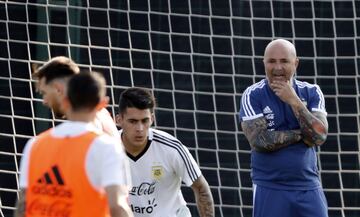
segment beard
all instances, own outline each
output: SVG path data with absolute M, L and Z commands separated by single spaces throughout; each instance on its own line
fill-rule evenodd
M 53 105 L 52 111 L 53 109 L 53 113 L 55 117 L 55 118 L 60 119 L 65 119 L 65 115 L 63 111 L 60 109 L 60 105 L 55 105 L 54 107 Z
M 65 119 L 66 118 L 65 115 L 59 112 L 54 112 L 54 115 L 56 119 Z

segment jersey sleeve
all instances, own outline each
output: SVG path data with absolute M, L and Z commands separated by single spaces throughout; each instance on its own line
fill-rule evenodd
M 325 106 L 325 101 L 324 96 L 319 86 L 318 85 L 314 85 L 314 87 L 309 90 L 309 97 L 310 95 L 308 102 L 308 109 L 312 111 L 321 112 L 327 114 Z
M 116 138 L 110 137 L 107 135 L 103 135 L 95 139 L 88 152 L 86 160 L 86 172 L 89 178 L 91 184 L 97 189 L 101 189 L 107 186 L 114 185 L 130 185 L 130 177 L 128 160 L 125 155 L 122 145 Z
M 182 181 L 188 186 L 191 186 L 195 180 L 201 176 L 201 172 L 199 167 L 195 160 L 189 151 L 188 148 L 180 143 L 180 144 L 179 148 L 175 151 L 176 155 L 175 153 L 172 157 L 171 161 L 174 162 L 174 169 L 179 176 L 180 176 Z
M 20 168 L 19 183 L 19 187 L 22 188 L 27 188 L 28 184 L 28 174 L 29 160 L 31 149 L 32 146 L 35 140 L 35 138 L 32 138 L 27 142 L 23 151 L 22 156 L 20 162 Z
M 256 93 L 258 92 L 251 87 L 253 86 L 249 86 L 244 92 L 241 99 L 239 117 L 240 121 L 245 121 L 255 119 L 263 116 L 262 110 L 260 102 L 260 96 Z

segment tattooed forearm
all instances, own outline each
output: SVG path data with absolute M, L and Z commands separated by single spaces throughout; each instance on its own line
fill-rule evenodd
M 315 113 L 314 114 L 309 112 L 307 108 L 304 107 L 306 106 L 300 106 L 297 108 L 293 109 L 296 117 L 298 120 L 300 126 L 301 132 L 302 133 L 304 138 L 304 142 L 309 146 L 321 145 L 325 142 L 327 135 L 327 130 L 328 126 L 327 121 L 325 115 L 319 112 Z
M 26 199 L 25 201 L 26 195 L 26 190 L 24 189 L 20 189 L 19 196 L 19 198 L 16 204 L 16 209 L 14 213 L 14 217 L 24 217 L 25 215 Z
M 198 210 L 200 215 L 200 217 L 214 217 L 215 215 L 213 198 L 211 192 L 210 188 L 207 182 L 203 176 L 201 176 L 193 183 L 192 188 L 194 192 Z
M 281 131 L 267 131 L 267 122 L 264 116 L 256 119 L 242 122 L 242 127 L 243 131 L 251 146 L 253 150 L 260 152 L 270 152 L 278 150 L 289 145 L 297 142 L 301 140 L 302 138 L 301 132 L 299 130 Z

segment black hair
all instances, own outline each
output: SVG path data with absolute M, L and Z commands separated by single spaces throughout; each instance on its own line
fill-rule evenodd
M 59 56 L 51 59 L 42 66 L 35 70 L 33 74 L 34 78 L 40 79 L 45 78 L 45 83 L 47 84 L 56 79 L 63 78 L 67 78 L 79 73 L 81 71 L 80 70 L 76 63 L 70 59 L 64 56 Z
M 156 105 L 155 99 L 151 93 L 148 89 L 136 87 L 132 87 L 127 89 L 121 93 L 119 101 L 119 113 L 123 113 L 125 112 L 127 108 L 136 108 L 142 110 L 146 109 L 150 109 L 151 113 L 155 112 L 154 111 L 155 103 Z
M 95 108 L 99 103 L 106 93 L 106 83 L 104 77 L 100 74 L 96 72 L 82 72 L 71 77 L 68 83 L 67 90 L 67 96 L 70 102 L 73 111 L 84 110 L 91 110 Z

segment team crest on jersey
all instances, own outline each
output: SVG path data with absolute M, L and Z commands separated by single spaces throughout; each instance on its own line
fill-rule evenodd
M 152 166 L 152 175 L 153 179 L 158 180 L 160 180 L 163 175 L 163 167 L 161 166 Z

